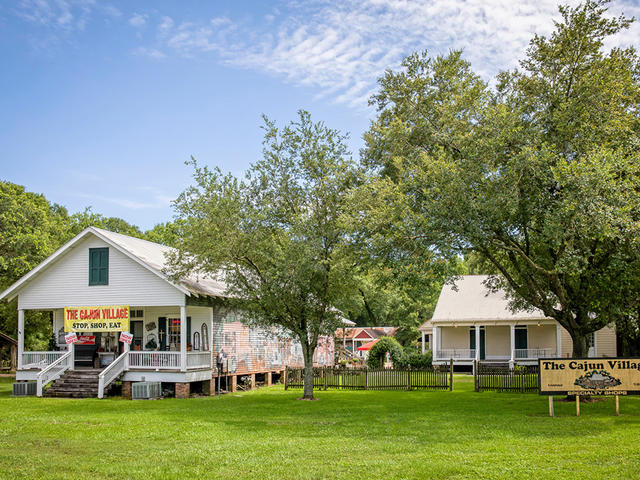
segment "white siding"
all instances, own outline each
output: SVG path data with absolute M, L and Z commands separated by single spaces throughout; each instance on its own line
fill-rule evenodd
M 18 303 L 20 309 L 53 309 L 68 306 L 134 305 L 154 306 L 169 305 L 184 305 L 185 299 L 184 294 L 174 287 L 130 258 L 96 237 L 90 236 L 80 242 L 52 265 L 38 275 L 19 292 Z M 105 286 L 88 286 L 88 270 L 89 248 L 109 247 L 109 284 Z
M 611 357 L 616 357 L 616 337 L 615 326 L 612 324 L 595 332 L 596 338 L 596 356 Z M 562 356 L 569 358 L 572 356 L 573 348 L 573 342 L 568 332 L 562 327 Z

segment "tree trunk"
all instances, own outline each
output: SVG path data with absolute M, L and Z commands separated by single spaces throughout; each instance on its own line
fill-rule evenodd
M 315 348 L 307 344 L 303 343 L 302 346 L 305 366 L 304 373 L 304 384 L 303 395 L 302 399 L 307 400 L 314 400 L 313 389 L 314 385 L 313 366 L 313 356 Z
M 573 343 L 572 358 L 584 358 L 588 356 L 588 336 L 581 333 L 577 331 L 569 331 Z M 566 400 L 569 401 L 576 401 L 576 395 L 567 395 Z M 581 395 L 581 399 L 588 399 L 591 397 L 587 395 Z
M 588 351 L 589 347 L 588 342 L 588 336 L 576 331 L 569 331 L 573 343 L 572 358 L 584 358 L 588 356 Z

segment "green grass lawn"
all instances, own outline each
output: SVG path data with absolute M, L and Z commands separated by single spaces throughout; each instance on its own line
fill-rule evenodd
M 0 379 L 0 478 L 253 478 L 260 479 L 304 478 L 529 479 L 640 479 L 640 398 L 620 398 L 622 416 L 615 418 L 613 399 L 581 405 L 582 417 L 575 418 L 575 403 L 556 402 L 557 419 L 547 417 L 547 398 L 534 394 L 474 393 L 472 377 L 456 376 L 454 391 L 337 391 L 317 392 L 318 402 L 295 401 L 301 392 L 276 386 L 246 393 L 218 397 L 149 401 L 10 398 L 10 379 Z

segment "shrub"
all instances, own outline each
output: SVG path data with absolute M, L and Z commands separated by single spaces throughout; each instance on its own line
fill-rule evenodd
M 386 336 L 380 338 L 378 342 L 370 349 L 367 364 L 369 368 L 379 368 L 383 366 L 384 361 L 387 351 L 390 355 L 391 359 L 395 367 L 396 363 L 402 361 L 403 354 L 402 347 L 395 338 Z

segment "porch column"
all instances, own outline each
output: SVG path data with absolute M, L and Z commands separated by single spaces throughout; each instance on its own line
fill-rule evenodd
M 69 368 L 69 370 L 74 370 L 75 368 L 75 345 L 74 343 L 70 343 L 67 347 L 69 349 L 67 350 L 71 352 L 71 365 Z
M 130 345 L 124 341 L 123 346 L 123 354 L 127 354 L 124 358 L 124 369 L 125 371 L 129 370 L 129 356 L 128 354 L 130 350 Z
M 509 363 L 510 369 L 513 369 L 515 364 L 515 325 L 511 323 L 510 328 L 510 359 Z
M 562 356 L 562 328 L 560 324 L 556 324 L 556 354 L 557 358 L 561 358 Z
M 213 347 L 214 343 L 213 340 L 214 332 L 213 328 L 214 316 L 214 309 L 212 306 L 210 314 L 210 323 L 208 331 L 209 335 L 209 350 L 210 354 L 211 354 L 209 359 L 210 363 L 210 367 L 213 369 L 215 362 L 213 358 Z M 215 393 L 215 388 L 214 391 Z
M 19 308 L 18 313 L 18 360 L 17 358 L 18 364 L 18 370 L 21 370 L 23 365 L 24 340 L 24 310 Z
M 433 329 L 433 335 L 432 356 L 432 361 L 434 362 L 437 360 L 437 356 L 439 347 L 440 335 L 439 328 L 441 327 L 434 326 Z
M 422 354 L 424 355 L 426 350 L 425 345 L 425 331 L 421 332 L 422 344 Z
M 345 352 L 345 357 L 346 355 L 346 328 L 344 327 L 342 328 L 343 340 L 343 349 Z
M 186 321 L 187 323 L 186 314 L 186 306 L 180 306 L 180 359 L 181 371 L 186 371 L 187 361 L 187 342 Z
M 475 357 L 476 361 L 480 361 L 480 327 L 479 325 L 475 325 Z

